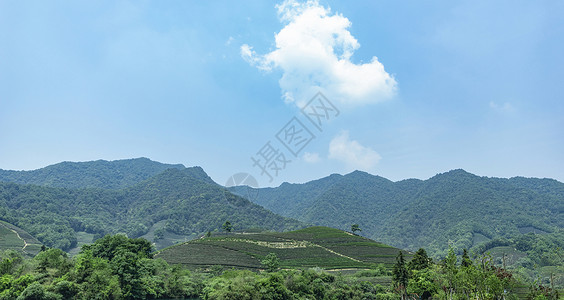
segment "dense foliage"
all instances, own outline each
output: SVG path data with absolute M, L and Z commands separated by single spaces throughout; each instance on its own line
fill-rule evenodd
M 448 255 L 447 245 L 452 245 L 460 256 L 463 249 L 470 249 L 469 255 L 474 258 L 490 252 L 495 265 L 505 265 L 520 276 L 537 279 L 544 285 L 553 277 L 558 286 L 564 286 L 564 217 L 564 184 L 555 180 L 516 177 L 509 179 L 479 177 L 461 170 L 454 170 L 423 181 L 414 179 L 393 182 L 384 178 L 357 171 L 344 176 L 334 175 L 304 184 L 283 184 L 279 187 L 254 190 L 250 194 L 246 186 L 243 195 L 253 195 L 252 200 L 279 214 L 308 223 L 347 229 L 400 248 L 413 250 L 424 247 L 432 258 L 442 258 Z M 111 162 L 101 161 L 82 163 L 65 162 L 34 171 L 0 171 L 0 219 L 27 231 L 48 246 L 67 250 L 77 245 L 77 232 L 101 237 L 106 234 L 124 233 L 132 237 L 147 236 L 161 247 L 190 238 L 222 231 L 222 225 L 229 222 L 233 231 L 252 228 L 283 230 L 300 228 L 304 223 L 278 216 L 231 193 L 213 182 L 201 168 L 186 168 L 181 165 L 166 165 L 143 158 Z M 21 241 L 11 234 L 9 240 L 1 244 L 8 248 L 19 248 Z M 241 193 L 241 187 L 233 187 L 232 191 Z
M 66 250 L 75 246 L 77 242 L 76 232 L 83 231 L 95 234 L 99 237 L 109 233 L 124 233 L 132 237 L 138 237 L 148 232 L 157 222 L 161 222 L 163 231 L 187 237 L 203 234 L 209 231 L 220 230 L 226 220 L 230 221 L 234 231 L 250 228 L 260 228 L 280 231 L 299 228 L 303 226 L 297 221 L 281 217 L 243 198 L 234 195 L 215 183 L 200 169 L 189 168 L 180 170 L 176 169 L 169 169 L 149 179 L 129 188 L 118 190 L 86 189 L 70 189 L 8 183 L 0 183 L 0 219 L 24 229 L 49 247 L 55 247 Z
M 413 179 L 394 182 L 380 177 L 357 171 L 344 176 L 334 175 L 304 184 L 283 184 L 279 187 L 259 189 L 253 201 L 279 214 L 313 224 L 336 227 L 345 230 L 351 228 L 351 224 L 358 224 L 362 230 L 362 234 L 397 247 L 413 250 L 424 247 L 435 257 L 445 256 L 448 250 L 443 246 L 452 241 L 457 249 L 470 248 L 486 240 L 514 237 L 531 230 L 542 233 L 551 233 L 564 228 L 564 183 L 549 179 L 536 179 L 518 178 L 506 179 L 479 177 L 461 170 L 454 170 L 423 181 Z
M 178 265 L 172 266 L 161 259 L 152 258 L 152 245 L 144 239 L 130 239 L 122 235 L 108 235 L 88 246 L 84 246 L 78 256 L 71 259 L 66 253 L 58 249 L 46 249 L 32 259 L 24 259 L 15 251 L 0 252 L 0 299 L 159 299 L 182 298 L 219 299 L 397 299 L 426 299 L 430 297 L 444 299 L 516 299 L 518 281 L 507 271 L 493 266 L 486 256 L 467 264 L 457 263 L 457 258 L 452 249 L 442 262 L 435 264 L 429 261 L 422 249 L 415 254 L 414 258 L 418 263 L 404 262 L 401 251 L 395 268 L 393 285 L 381 282 L 390 274 L 386 271 L 378 269 L 362 271 L 347 275 L 340 272 L 332 273 L 317 268 L 276 270 L 276 256 L 271 254 L 265 263 L 273 268 L 267 271 L 225 270 L 220 266 L 200 271 L 190 271 Z M 533 285 L 520 296 L 527 296 L 531 299 L 557 299 L 558 292 L 541 285 Z
M 129 187 L 158 174 L 169 168 L 184 169 L 185 167 L 180 164 L 164 164 L 150 160 L 146 158 L 109 161 L 102 160 L 86 162 L 63 162 L 43 168 L 31 171 L 22 171 L 0 170 L 0 182 L 11 182 L 23 184 L 31 184 L 45 186 L 73 188 L 88 188 L 119 189 Z
M 527 267 L 531 276 L 540 275 L 530 270 L 544 266 L 561 266 L 563 260 L 553 253 L 564 248 L 562 234 L 564 227 L 564 184 L 555 180 L 516 177 L 507 179 L 480 177 L 461 170 L 455 170 L 432 177 L 424 181 L 412 179 L 395 182 L 380 177 L 357 171 L 344 176 L 334 175 L 304 184 L 283 184 L 276 188 L 265 188 L 254 192 L 258 196 L 253 201 L 279 214 L 313 224 L 337 227 L 344 230 L 351 228 L 351 224 L 358 224 L 362 230 L 361 234 L 397 247 L 414 251 L 422 247 L 429 251 L 430 256 L 437 258 L 445 257 L 448 249 L 444 246 L 451 244 L 457 249 L 470 249 L 474 253 L 481 254 L 497 245 L 507 245 L 528 244 L 525 257 L 517 265 Z
M 24 260 L 17 252 L 9 251 L 3 253 L 0 257 L 2 264 L 10 267 L 0 269 L 0 299 L 146 299 L 188 297 L 200 295 L 202 288 L 203 277 L 198 274 L 193 274 L 186 270 L 179 267 L 172 267 L 162 260 L 154 260 L 151 255 L 152 247 L 150 243 L 143 239 L 130 239 L 122 235 L 103 237 L 92 245 L 83 247 L 79 255 L 71 260 L 65 252 L 54 248 L 41 252 L 31 260 Z

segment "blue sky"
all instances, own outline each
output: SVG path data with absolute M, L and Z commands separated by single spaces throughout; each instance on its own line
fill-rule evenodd
M 335 173 L 348 173 L 356 168 L 391 179 L 426 178 L 459 167 L 478 175 L 501 177 L 550 177 L 564 182 L 564 104 L 562 91 L 564 79 L 564 3 L 560 1 L 321 1 L 317 2 L 219 1 L 0 1 L 0 169 L 30 170 L 58 162 L 146 157 L 163 162 L 202 166 L 217 183 L 225 183 L 233 173 L 248 172 L 257 178 L 260 186 L 273 186 L 285 182 L 305 182 Z M 319 90 L 340 114 L 327 114 L 319 130 L 299 111 Z M 295 155 L 278 138 L 294 124 L 305 127 L 293 142 Z M 265 167 L 273 181 L 250 159 L 266 153 L 265 145 L 272 146 L 274 163 Z

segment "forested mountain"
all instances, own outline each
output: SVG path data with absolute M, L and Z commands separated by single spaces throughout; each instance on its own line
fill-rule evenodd
M 220 230 L 224 221 L 230 221 L 235 230 L 258 228 L 273 230 L 289 230 L 303 227 L 302 223 L 279 216 L 241 197 L 235 195 L 213 182 L 200 167 L 178 169 L 172 168 L 130 187 L 118 190 L 85 188 L 75 189 L 6 183 L 0 183 L 0 219 L 20 227 L 36 237 L 46 245 L 66 249 L 73 247 L 77 241 L 76 232 L 85 232 L 99 235 L 122 232 L 131 237 L 137 237 L 149 232 L 158 223 L 161 234 L 169 233 L 190 238 L 208 231 Z
M 469 248 L 493 239 L 514 237 L 532 231 L 547 233 L 561 231 L 564 227 L 564 183 L 549 179 L 523 178 L 519 177 L 508 179 L 480 177 L 461 170 L 454 170 L 423 180 L 412 179 L 394 182 L 381 177 L 358 171 L 342 176 L 334 175 L 304 184 L 283 184 L 276 188 L 264 188 L 254 192 L 257 196 L 253 201 L 282 215 L 317 225 L 331 226 L 347 230 L 353 224 L 359 224 L 363 235 L 397 247 L 413 250 L 423 247 L 438 256 L 445 256 L 449 243 L 458 249 Z
M 555 232 L 564 229 L 564 218 L 561 212 L 564 198 L 538 193 L 521 185 L 516 185 L 508 179 L 480 177 L 461 170 L 454 170 L 431 178 L 423 182 L 412 197 L 410 203 L 396 213 L 382 228 L 381 232 L 374 234 L 382 236 L 381 241 L 394 242 L 398 246 L 410 249 L 423 246 L 435 253 L 440 253 L 449 243 L 457 249 L 470 248 L 484 241 L 499 238 L 509 238 L 516 237 L 530 229 L 535 229 L 545 233 Z
M 165 164 L 153 161 L 146 158 L 131 159 L 110 161 L 101 160 L 85 162 L 63 162 L 32 171 L 20 171 L 4 170 L 0 169 L 0 182 L 11 182 L 23 184 L 30 184 L 55 187 L 78 188 L 90 188 L 119 189 L 131 186 L 149 178 L 169 168 L 184 169 L 185 167 L 181 164 Z
M 63 163 L 28 172 L 0 171 L 0 219 L 23 229 L 36 237 L 44 244 L 68 250 L 79 242 L 86 243 L 107 233 L 125 233 L 132 237 L 142 236 L 156 242 L 159 248 L 212 231 L 221 231 L 224 221 L 230 221 L 235 230 L 258 228 L 273 230 L 292 230 L 311 224 L 350 230 L 352 224 L 359 224 L 362 235 L 396 247 L 414 251 L 423 246 L 434 257 L 445 257 L 449 245 L 460 251 L 465 248 L 481 253 L 491 248 L 499 257 L 512 250 L 512 263 L 530 268 L 534 266 L 563 268 L 561 251 L 564 247 L 564 184 L 555 180 L 517 177 L 509 179 L 481 177 L 456 169 L 425 180 L 410 179 L 394 182 L 381 177 L 358 171 L 345 175 L 334 174 L 305 184 L 293 184 L 285 183 L 278 187 L 248 191 L 246 187 L 234 187 L 229 190 L 217 184 L 199 167 L 186 168 L 181 165 L 167 165 L 142 158 L 109 162 Z M 233 193 L 251 197 L 259 206 Z M 546 268 L 547 275 L 556 269 Z

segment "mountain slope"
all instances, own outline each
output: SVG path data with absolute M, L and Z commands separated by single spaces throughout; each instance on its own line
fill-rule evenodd
M 0 221 L 0 251 L 11 250 L 17 251 L 25 255 L 34 256 L 41 250 L 41 243 L 36 239 L 25 231 L 18 227 L 8 223 Z
M 299 222 L 279 216 L 241 197 L 234 195 L 217 184 L 209 182 L 209 177 L 194 177 L 191 168 L 182 170 L 170 169 L 138 185 L 126 190 L 127 199 L 131 201 L 127 211 L 128 222 L 131 223 L 136 220 L 149 220 L 147 224 L 155 223 L 161 220 L 167 220 L 166 229 L 177 234 L 203 233 L 209 230 L 220 229 L 223 223 L 227 220 L 231 222 L 235 230 L 246 229 L 256 227 L 274 230 L 286 230 L 301 227 Z
M 335 175 L 304 184 L 284 184 L 276 188 L 258 189 L 256 202 L 285 216 L 318 225 L 331 226 L 346 230 L 350 229 L 351 224 L 359 224 L 363 235 L 396 247 L 413 250 L 423 247 L 436 256 L 442 256 L 450 243 L 459 249 L 472 247 L 482 242 L 493 239 L 517 236 L 525 231 L 554 232 L 564 228 L 564 184 L 554 180 L 518 178 L 507 179 L 480 177 L 461 170 L 453 170 L 425 180 L 412 179 L 392 182 L 384 178 L 357 171 L 343 176 Z
M 161 231 L 180 235 L 183 239 L 195 237 L 208 231 L 221 230 L 221 225 L 228 220 L 233 224 L 234 230 L 257 228 L 272 230 L 289 230 L 303 227 L 302 223 L 279 216 L 243 198 L 234 195 L 212 181 L 201 168 L 169 169 L 132 187 L 119 190 L 85 189 L 71 189 L 9 183 L 0 183 L 0 219 L 20 227 L 36 237 L 46 245 L 66 249 L 74 247 L 77 243 L 76 232 L 94 233 L 98 236 L 109 233 L 125 232 L 131 237 L 143 236 L 158 223 Z
M 425 181 L 413 197 L 411 204 L 395 214 L 378 235 L 383 242 L 392 242 L 396 246 L 411 249 L 424 246 L 432 252 L 441 255 L 445 254 L 444 250 L 449 243 L 457 249 L 470 248 L 477 244 L 474 238 L 484 236 L 489 239 L 500 238 L 508 238 L 520 235 L 520 228 L 531 227 L 551 232 L 564 227 L 564 220 L 556 209 L 564 199 L 557 199 L 543 196 L 530 190 L 516 187 L 506 179 L 480 177 L 461 170 L 456 170 L 440 174 Z
M 101 160 L 86 162 L 63 162 L 32 171 L 22 171 L 0 170 L 0 182 L 12 182 L 22 184 L 32 184 L 44 186 L 72 188 L 90 188 L 119 189 L 134 185 L 155 175 L 169 168 L 184 169 L 185 167 L 180 164 L 165 164 L 153 161 L 146 158 L 131 159 L 110 161 Z
M 335 174 L 329 176 L 318 180 L 311 181 L 307 183 L 307 188 L 304 188 L 303 184 L 296 184 L 284 183 L 276 188 L 265 188 L 257 189 L 245 186 L 234 186 L 229 188 L 230 192 L 246 197 L 249 195 L 257 195 L 260 190 L 260 197 L 253 197 L 252 201 L 262 206 L 266 207 L 270 210 L 276 213 L 296 216 L 300 215 L 303 211 L 312 205 L 316 198 L 320 196 L 327 191 L 327 189 L 340 180 L 344 176 Z

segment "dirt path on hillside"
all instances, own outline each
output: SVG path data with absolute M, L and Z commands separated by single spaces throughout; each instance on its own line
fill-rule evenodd
M 313 244 L 325 250 L 334 254 L 342 257 L 347 258 L 356 262 L 358 262 L 362 263 L 363 262 L 359 260 L 345 255 L 334 251 L 332 250 L 317 244 Z
M 3 224 L 0 224 L 1 225 L 13 232 L 15 233 L 18 238 L 24 242 L 24 246 L 23 246 L 22 250 L 24 253 L 28 253 L 25 250 L 25 249 L 28 245 L 28 243 L 20 236 L 18 232 L 13 229 L 12 229 L 8 227 Z

